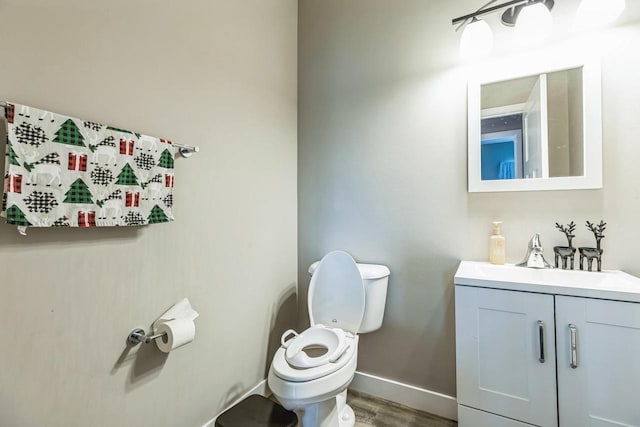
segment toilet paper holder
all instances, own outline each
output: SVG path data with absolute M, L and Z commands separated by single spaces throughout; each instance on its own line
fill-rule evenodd
M 139 343 L 143 343 L 147 344 L 154 340 L 158 338 L 162 338 L 167 336 L 167 332 L 162 333 L 150 336 L 147 336 L 143 328 L 137 328 L 132 330 L 129 335 L 127 340 L 130 345 L 135 346 L 139 344 Z

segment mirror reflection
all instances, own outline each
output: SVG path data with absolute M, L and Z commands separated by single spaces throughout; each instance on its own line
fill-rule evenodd
M 578 177 L 584 175 L 583 67 L 481 85 L 481 177 L 482 181 L 562 177 Z

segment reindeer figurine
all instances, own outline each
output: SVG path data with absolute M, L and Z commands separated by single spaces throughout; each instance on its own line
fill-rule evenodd
M 576 224 L 572 221 L 565 227 L 557 223 L 556 224 L 556 228 L 565 234 L 568 241 L 568 246 L 554 246 L 555 260 L 555 268 L 559 268 L 559 260 L 562 259 L 562 269 L 567 269 L 568 260 L 570 260 L 570 269 L 573 270 L 574 268 L 574 257 L 577 249 L 572 246 L 572 239 L 576 236 L 572 233 L 575 230 Z
M 597 262 L 597 271 L 601 272 L 602 255 L 604 251 L 601 247 L 600 241 L 605 237 L 603 233 L 606 228 L 606 222 L 602 221 L 597 225 L 587 221 L 585 226 L 595 235 L 597 246 L 596 248 L 584 247 L 579 247 L 580 257 L 580 270 L 583 270 L 583 261 L 586 257 L 588 264 L 588 270 L 592 272 L 592 265 L 594 258 Z

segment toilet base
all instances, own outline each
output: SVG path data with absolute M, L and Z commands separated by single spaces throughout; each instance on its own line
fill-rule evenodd
M 346 402 L 347 391 L 346 389 L 334 397 L 295 410 L 299 420 L 298 427 L 355 427 L 355 415 L 353 410 Z

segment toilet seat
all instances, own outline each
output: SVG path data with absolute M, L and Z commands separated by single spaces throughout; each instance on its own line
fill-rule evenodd
M 336 333 L 344 333 L 344 347 L 335 361 L 327 361 L 323 364 L 307 368 L 299 368 L 291 364 L 287 360 L 286 353 L 288 349 L 282 346 L 278 349 L 273 359 L 271 368 L 276 376 L 283 380 L 297 383 L 310 381 L 327 376 L 339 370 L 347 365 L 357 355 L 357 337 L 350 334 L 346 334 L 342 331 Z M 308 330 L 322 328 L 332 330 L 321 325 L 317 325 L 304 332 L 294 339 L 295 341 L 304 335 Z M 291 340 L 288 347 L 290 348 L 293 340 Z M 326 358 L 324 354 L 321 358 Z M 312 359 L 320 359 L 318 358 L 309 358 Z
M 282 345 L 275 354 L 272 364 L 272 372 L 280 379 L 294 383 L 306 382 L 330 375 L 344 367 L 351 361 L 355 362 L 354 358 L 357 353 L 357 334 L 364 315 L 365 297 L 364 283 L 356 263 L 348 253 L 341 251 L 335 251 L 325 255 L 318 265 L 310 282 L 308 294 L 308 307 L 311 327 L 299 334 L 292 330 L 286 331 L 281 338 Z M 327 348 L 326 353 L 318 357 L 310 357 L 303 349 L 314 346 Z M 294 338 L 287 340 L 293 334 Z
M 347 345 L 345 333 L 342 329 L 324 327 L 323 325 L 315 325 L 299 334 L 292 330 L 286 331 L 282 336 L 281 340 L 282 346 L 286 349 L 285 356 L 286 361 L 291 365 L 296 368 L 304 369 L 311 368 L 335 362 L 345 353 Z M 317 357 L 311 357 L 303 350 L 309 347 L 321 347 L 327 350 L 325 354 Z M 295 337 L 286 342 L 286 337 L 293 335 Z

